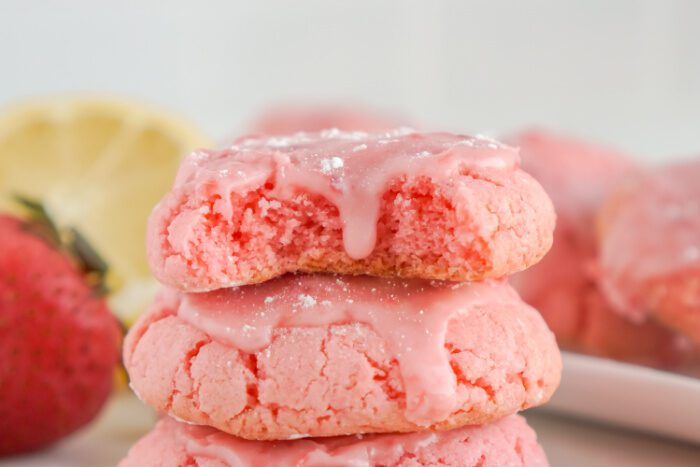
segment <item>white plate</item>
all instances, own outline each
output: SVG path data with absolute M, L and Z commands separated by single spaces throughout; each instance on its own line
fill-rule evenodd
M 662 435 L 700 444 L 700 379 L 604 359 L 563 352 L 564 368 L 561 385 L 550 402 L 542 409 Z

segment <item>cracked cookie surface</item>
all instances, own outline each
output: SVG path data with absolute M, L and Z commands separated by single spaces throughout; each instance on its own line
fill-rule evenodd
M 417 383 L 405 364 L 407 348 L 391 343 L 395 336 L 373 322 L 342 321 L 315 325 L 284 325 L 272 327 L 268 341 L 254 351 L 244 350 L 222 336 L 214 336 L 192 324 L 181 315 L 183 295 L 172 291 L 161 294 L 151 310 L 136 323 L 125 341 L 124 361 L 131 379 L 131 386 L 143 401 L 163 412 L 192 423 L 209 425 L 247 439 L 288 439 L 303 435 L 330 436 L 358 433 L 403 432 L 431 429 L 444 430 L 466 425 L 485 423 L 547 401 L 558 384 L 561 370 L 560 356 L 553 337 L 537 311 L 522 302 L 507 284 L 467 284 L 468 292 L 454 291 L 454 309 L 445 317 L 445 334 L 430 336 L 444 360 L 444 369 L 440 359 L 428 373 L 435 378 Z M 468 300 L 474 286 L 483 298 L 482 288 L 489 287 L 500 300 Z M 412 406 L 429 407 L 442 396 L 450 405 L 437 404 L 438 410 L 413 411 L 423 418 L 412 417 Z M 299 295 L 292 284 L 279 285 L 292 297 Z M 236 313 L 236 300 L 227 297 L 231 314 Z M 412 301 L 419 303 L 422 295 L 416 292 Z M 255 294 L 248 286 L 244 288 L 246 294 Z M 350 289 L 357 291 L 358 286 L 351 284 Z M 426 355 L 434 349 L 425 348 Z M 255 287 L 274 287 L 270 284 Z

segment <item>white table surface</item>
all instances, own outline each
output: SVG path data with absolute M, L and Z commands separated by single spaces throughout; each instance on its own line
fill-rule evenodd
M 538 411 L 528 411 L 527 418 L 536 431 L 546 451 L 552 466 L 577 467 L 581 466 L 642 467 L 651 466 L 695 467 L 700 466 L 700 447 L 627 431 L 623 431 Z M 97 421 L 89 427 L 46 451 L 40 453 L 0 460 L 0 467 L 101 467 L 114 466 L 124 456 L 128 449 L 155 421 L 155 415 L 132 396 L 125 392 L 115 396 Z

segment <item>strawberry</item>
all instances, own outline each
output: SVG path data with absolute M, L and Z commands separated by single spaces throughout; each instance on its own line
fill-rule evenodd
M 114 371 L 118 361 L 121 336 L 120 328 L 95 283 L 95 272 L 89 269 L 89 255 L 80 254 L 82 239 L 74 236 L 72 257 L 57 241 L 59 233 L 52 224 L 29 222 L 0 214 L 0 455 L 19 453 L 43 447 L 83 426 L 95 417 L 107 399 L 112 387 Z

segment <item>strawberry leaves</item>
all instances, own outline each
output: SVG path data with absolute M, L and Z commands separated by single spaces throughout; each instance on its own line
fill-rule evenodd
M 106 278 L 108 271 L 108 265 L 82 234 L 76 229 L 72 227 L 59 228 L 49 214 L 44 205 L 37 201 L 21 195 L 14 195 L 15 201 L 27 210 L 28 218 L 25 226 L 26 230 L 40 237 L 55 248 L 64 251 L 82 271 L 91 287 L 100 295 L 107 294 Z

